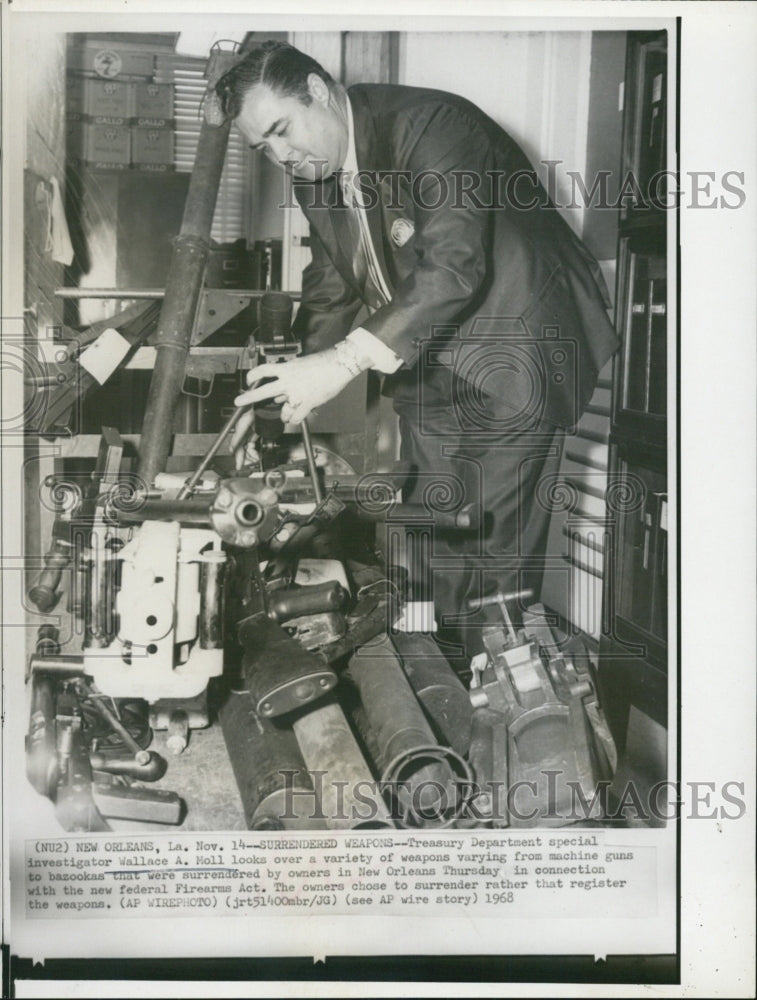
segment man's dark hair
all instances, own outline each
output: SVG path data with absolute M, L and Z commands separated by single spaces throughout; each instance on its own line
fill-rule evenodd
M 235 119 L 239 114 L 246 94 L 255 85 L 264 84 L 282 96 L 295 97 L 308 106 L 312 100 L 308 88 L 308 76 L 313 72 L 330 86 L 334 83 L 333 78 L 316 60 L 287 43 L 278 41 L 267 41 L 244 56 L 242 60 L 225 73 L 218 81 L 215 88 L 224 114 Z

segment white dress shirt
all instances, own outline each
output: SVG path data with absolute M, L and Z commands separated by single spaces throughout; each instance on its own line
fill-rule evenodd
M 366 329 L 359 327 L 349 333 L 345 339 L 351 343 L 358 355 L 369 359 L 371 368 L 385 374 L 394 373 L 402 364 L 402 359 L 381 341 Z M 363 234 L 366 253 L 371 257 L 370 266 L 379 279 L 375 282 L 386 300 L 390 301 L 391 295 L 385 283 L 370 235 L 367 218 L 359 188 L 351 183 L 354 209 L 360 218 L 360 224 Z M 347 95 L 348 139 L 347 153 L 342 170 L 351 180 L 358 172 L 355 143 L 353 115 L 349 99 Z

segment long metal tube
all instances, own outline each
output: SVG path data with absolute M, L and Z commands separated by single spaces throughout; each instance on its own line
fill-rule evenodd
M 227 749 L 242 802 L 247 828 L 253 830 L 278 829 L 310 829 L 325 828 L 325 823 L 316 816 L 318 811 L 312 785 L 295 736 L 291 728 L 263 718 L 255 713 L 252 699 L 247 691 L 231 691 L 218 712 Z
M 219 553 L 207 553 L 200 565 L 200 603 L 198 631 L 199 645 L 201 649 L 222 649 L 224 644 L 224 581 L 227 565 L 225 554 Z
M 209 249 L 210 232 L 231 125 L 228 121 L 221 125 L 202 124 L 200 135 L 180 232 L 175 243 L 162 306 L 156 341 L 157 355 L 148 396 L 140 445 L 139 476 L 150 486 L 156 475 L 164 471 L 169 453 L 175 412 L 185 376 L 185 367 Z
M 323 495 L 318 477 L 314 451 L 310 434 L 309 426 L 306 418 L 301 424 L 303 442 L 309 473 L 312 483 L 313 493 L 316 504 L 320 504 L 323 499 Z
M 190 497 L 208 467 L 220 448 L 229 432 L 233 429 L 241 417 L 249 408 L 239 408 L 235 410 L 228 419 L 208 450 L 195 471 L 181 488 L 176 498 L 181 501 Z
M 402 801 L 407 802 L 409 797 L 414 806 L 432 811 L 443 798 L 439 788 L 446 789 L 453 777 L 450 765 L 442 758 L 447 752 L 452 760 L 453 753 L 438 746 L 438 742 L 411 687 L 392 644 L 386 635 L 357 650 L 349 662 L 349 675 L 355 683 L 384 775 L 396 771 L 392 766 L 402 761 L 403 787 L 395 790 Z M 429 747 L 438 747 L 439 753 L 432 756 Z
M 320 802 L 320 813 L 330 829 L 374 829 L 394 826 L 389 812 L 341 708 L 335 701 L 321 705 L 296 719 L 293 724 L 293 729 Z
M 191 498 L 184 500 L 164 499 L 148 500 L 132 510 L 113 508 L 111 512 L 119 524 L 140 523 L 147 520 L 168 521 L 178 521 L 182 523 L 209 526 L 211 522 L 210 513 L 210 500 L 200 498 Z
M 382 766 L 407 749 L 416 746 L 427 746 L 437 741 L 404 672 L 393 646 L 387 637 L 382 637 L 356 651 L 349 662 L 349 675 L 355 682 L 370 725 L 376 736 Z
M 139 288 L 99 288 L 59 287 L 54 292 L 55 296 L 66 300 L 91 299 L 138 299 L 159 300 L 164 298 L 166 291 L 162 288 L 151 289 Z M 241 289 L 224 289 L 224 294 L 235 297 L 242 296 L 255 300 L 267 294 L 265 290 Z M 282 292 L 297 302 L 301 297 L 301 292 L 297 291 Z
M 392 642 L 401 659 L 405 674 L 443 743 L 449 745 L 462 756 L 466 756 L 470 746 L 473 709 L 468 692 L 442 653 L 433 638 L 425 634 L 400 632 L 392 635 Z

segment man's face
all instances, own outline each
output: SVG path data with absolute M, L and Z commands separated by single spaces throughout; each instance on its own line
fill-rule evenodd
M 239 116 L 235 120 L 236 125 L 253 148 L 261 149 L 271 161 L 288 170 L 296 177 L 308 181 L 316 181 L 329 176 L 341 167 L 346 156 L 348 135 L 346 121 L 336 105 L 326 84 L 314 73 L 308 79 L 311 103 L 307 105 L 297 98 L 282 95 L 266 85 L 260 84 L 250 89 L 245 96 Z

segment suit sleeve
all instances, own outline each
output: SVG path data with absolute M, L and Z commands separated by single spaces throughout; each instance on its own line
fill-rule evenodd
M 391 302 L 374 313 L 363 323 L 363 327 L 389 347 L 409 365 L 415 363 L 421 339 L 429 337 L 434 328 L 459 321 L 480 302 L 491 276 L 491 213 L 479 187 L 478 199 L 460 197 L 459 182 L 461 173 L 485 182 L 495 163 L 494 150 L 483 128 L 458 109 L 443 105 L 406 128 L 397 141 L 396 161 L 407 165 L 415 224 L 414 245 L 416 259 L 413 269 L 395 288 Z
M 356 293 L 341 276 L 327 254 L 315 229 L 311 224 L 310 235 L 312 259 L 303 271 L 301 304 L 293 325 L 293 331 L 297 337 L 302 339 L 305 353 L 309 354 L 332 346 L 345 337 L 353 327 L 355 318 L 363 305 Z

